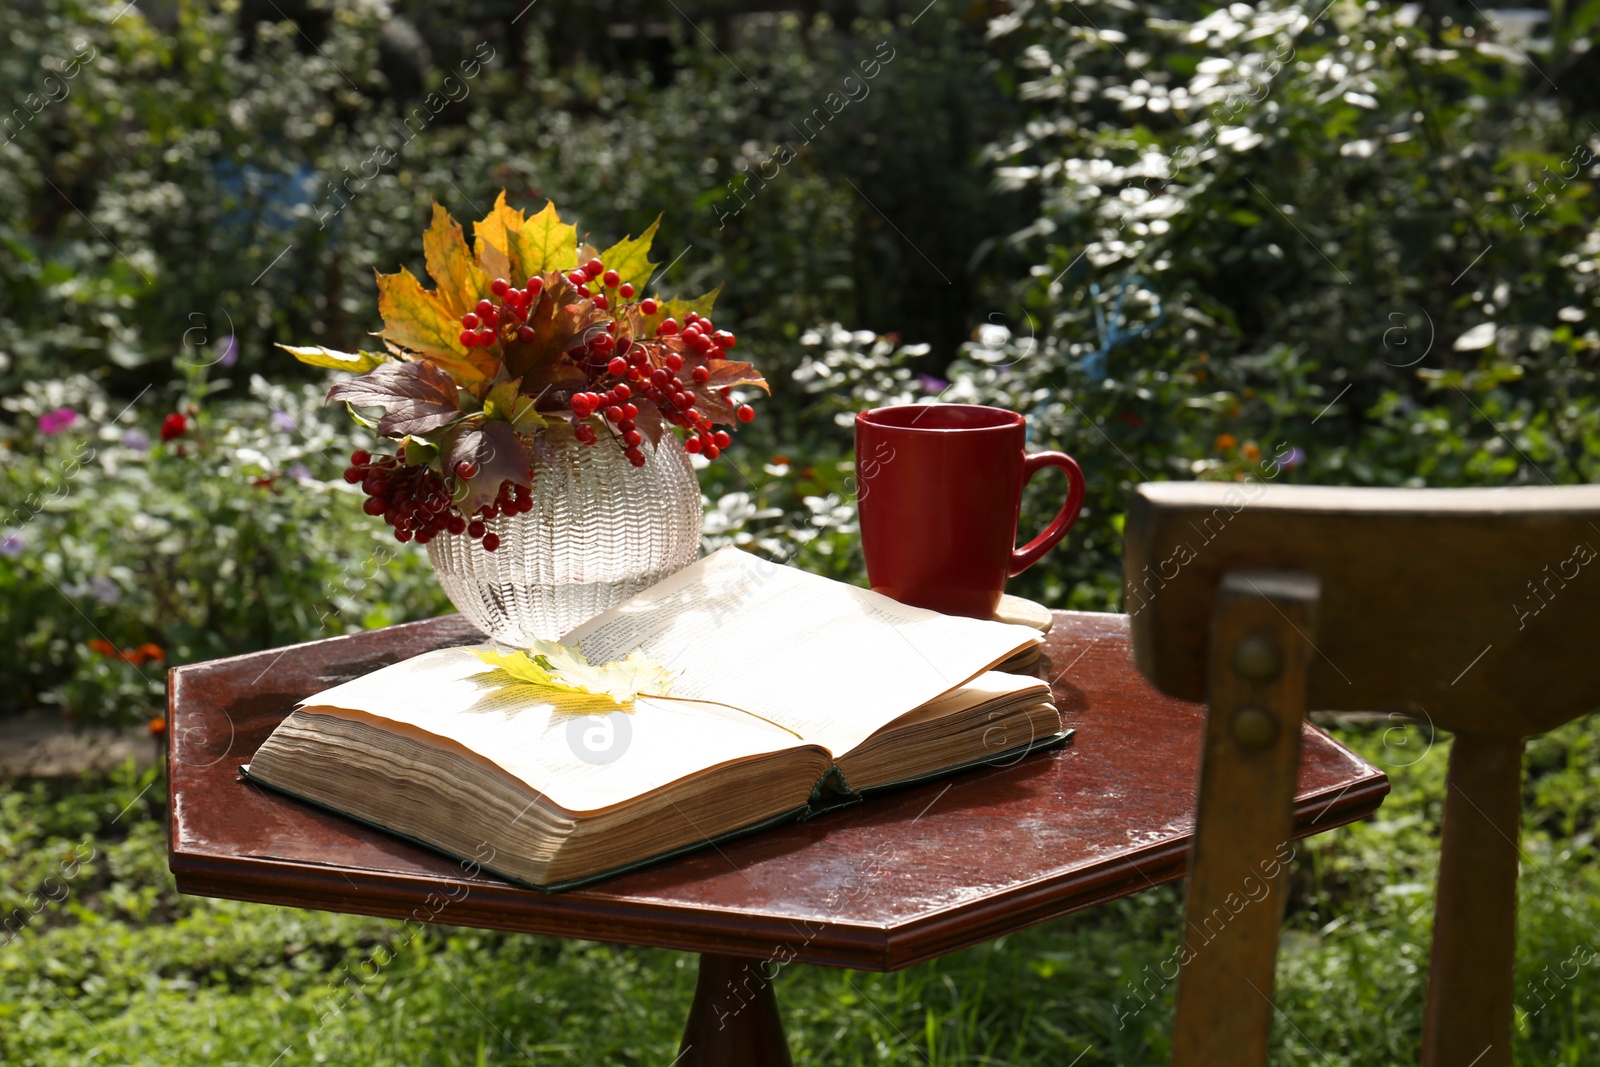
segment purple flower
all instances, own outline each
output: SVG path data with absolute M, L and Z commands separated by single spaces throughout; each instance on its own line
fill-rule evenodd
M 121 589 L 115 582 L 103 575 L 97 575 L 90 581 L 90 595 L 99 602 L 108 605 L 114 605 L 120 601 L 121 595 Z
M 148 452 L 151 443 L 149 436 L 144 432 L 136 428 L 131 428 L 122 435 L 121 442 L 124 447 L 136 452 Z
M 918 373 L 917 379 L 927 393 L 934 394 L 940 394 L 949 388 L 950 382 L 928 374 Z
M 13 558 L 18 556 L 25 550 L 25 542 L 17 533 L 11 532 L 0 538 L 0 554 Z
M 238 348 L 235 336 L 230 334 L 220 346 L 220 355 L 217 360 L 222 366 L 231 367 L 238 361 Z
M 305 481 L 310 479 L 311 474 L 308 468 L 302 463 L 296 462 L 289 467 L 286 472 L 287 476 L 296 481 Z
M 1277 461 L 1280 468 L 1287 469 L 1291 469 L 1301 464 L 1305 461 L 1306 457 L 1305 453 L 1296 446 L 1291 448 L 1282 458 Z
M 78 420 L 77 412 L 69 408 L 61 407 L 48 412 L 40 416 L 38 420 L 38 428 L 41 433 L 48 435 L 53 435 L 69 428 Z
M 274 427 L 285 432 L 294 432 L 297 428 L 295 421 L 284 411 L 274 408 L 271 415 L 271 422 Z

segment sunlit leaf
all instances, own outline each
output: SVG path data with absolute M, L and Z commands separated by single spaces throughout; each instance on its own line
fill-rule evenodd
M 599 254 L 606 268 L 620 274 L 620 283 L 633 283 L 640 288 L 648 280 L 655 265 L 648 261 L 647 256 L 660 222 L 660 215 L 638 238 L 627 237 Z
M 487 278 L 505 278 L 517 285 L 517 279 L 526 280 L 528 270 L 519 251 L 513 247 L 513 243 L 524 227 L 524 215 L 520 210 L 507 206 L 503 189 L 489 214 L 474 225 L 476 258 Z
M 526 219 L 515 240 L 521 266 L 527 275 L 544 274 L 552 271 L 569 270 L 577 265 L 577 227 L 562 222 L 552 201 L 539 212 Z
M 473 309 L 487 289 L 489 278 L 475 260 L 465 241 L 462 229 L 439 204 L 435 203 L 430 227 L 424 234 L 424 249 L 428 273 L 438 287 L 437 291 L 442 302 L 455 318 L 458 327 L 460 317 Z
M 493 374 L 494 357 L 484 349 L 467 349 L 460 341 L 460 321 L 437 293 L 425 290 L 418 279 L 403 267 L 397 274 L 376 276 L 379 289 L 379 309 L 385 328 L 379 335 L 408 353 L 412 359 L 431 358 L 463 385 L 473 384 Z
M 381 353 L 364 352 L 349 353 L 318 346 L 307 346 L 301 347 L 277 344 L 278 347 L 288 352 L 302 362 L 312 366 L 363 373 L 389 361 L 390 357 Z
M 527 651 L 473 650 L 473 654 L 495 669 L 487 678 L 501 685 L 525 686 L 551 694 L 579 694 L 608 698 L 617 705 L 629 710 L 638 696 L 668 696 L 675 672 L 635 650 L 622 660 L 599 665 L 590 664 L 578 648 L 538 639 Z

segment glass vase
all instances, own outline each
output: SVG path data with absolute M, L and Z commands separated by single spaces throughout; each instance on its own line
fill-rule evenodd
M 617 443 L 605 437 L 593 446 L 577 442 L 567 421 L 553 420 L 532 441 L 532 511 L 488 520 L 485 525 L 500 538 L 493 553 L 465 534 L 440 534 L 426 546 L 442 590 L 464 617 L 495 641 L 525 647 L 535 638 L 555 640 L 579 624 L 652 585 L 692 562 L 698 554 L 703 517 L 697 477 L 679 438 L 667 431 L 656 446 L 644 443 L 645 465 L 634 468 Z

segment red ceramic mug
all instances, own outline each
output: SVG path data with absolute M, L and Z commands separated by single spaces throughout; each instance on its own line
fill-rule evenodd
M 1082 470 L 1070 456 L 1057 452 L 1025 453 L 1026 430 L 1024 416 L 1006 409 L 972 405 L 938 404 L 885 407 L 857 414 L 856 420 L 856 470 L 860 529 L 871 588 L 902 602 L 950 614 L 987 618 L 997 609 L 1008 577 L 1021 573 L 1057 544 L 1076 521 L 1086 496 Z M 1022 489 L 1035 472 L 1057 466 L 1068 476 L 1068 497 L 1050 526 L 1020 549 L 1015 548 Z

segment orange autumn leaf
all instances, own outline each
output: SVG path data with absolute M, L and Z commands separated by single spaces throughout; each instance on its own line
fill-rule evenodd
M 489 278 L 475 260 L 465 241 L 462 228 L 441 205 L 434 203 L 431 224 L 423 239 L 427 271 L 437 286 L 440 300 L 456 319 L 472 310 L 488 287 Z
M 460 340 L 460 321 L 437 292 L 425 290 L 417 278 L 403 267 L 396 274 L 376 276 L 379 289 L 379 309 L 385 328 L 379 334 L 399 356 L 409 360 L 430 359 L 465 386 L 492 376 L 495 361 L 485 349 L 467 349 Z
M 525 279 L 528 273 L 519 250 L 513 248 L 513 234 L 520 234 L 524 226 L 524 214 L 519 210 L 506 205 L 505 194 L 503 189 L 497 198 L 492 210 L 484 219 L 474 224 L 475 252 L 478 263 L 488 278 Z

